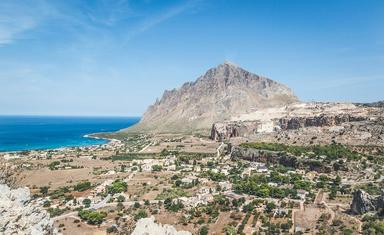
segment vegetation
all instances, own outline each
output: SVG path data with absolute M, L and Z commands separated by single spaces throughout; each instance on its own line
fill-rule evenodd
M 153 165 L 152 167 L 152 171 L 159 172 L 161 171 L 163 167 L 160 165 Z
M 156 200 L 174 199 L 175 198 L 188 196 L 188 193 L 183 190 L 184 189 L 178 188 L 170 188 L 172 189 L 167 189 L 163 190 L 163 192 L 158 195 L 157 194 Z
M 224 173 L 218 172 L 216 173 L 210 170 L 201 174 L 201 177 L 206 177 L 213 181 L 223 181 L 227 179 L 227 178 Z
M 174 202 L 169 198 L 167 198 L 164 202 L 164 207 L 168 210 L 173 211 L 171 212 L 175 212 L 179 211 L 179 210 L 184 208 L 184 206 L 180 201 Z
M 146 211 L 142 209 L 140 210 L 135 214 L 134 218 L 136 221 L 142 218 L 147 218 L 148 216 Z
M 207 226 L 202 226 L 200 229 L 198 234 L 201 235 L 208 235 L 208 233 L 209 231 Z
M 56 170 L 60 164 L 60 161 L 55 161 L 51 162 L 48 166 L 49 169 L 52 170 Z
M 64 213 L 66 210 L 67 209 L 53 208 L 48 208 L 48 210 L 47 210 L 51 217 L 55 217 L 60 215 Z
M 345 146 L 340 144 L 335 144 L 320 146 L 322 145 L 308 146 L 301 146 L 287 145 L 276 143 L 243 143 L 239 145 L 243 147 L 273 151 L 277 151 L 286 152 L 298 156 L 305 154 L 313 154 L 316 156 L 326 156 L 330 160 L 335 160 L 341 158 L 346 158 L 352 160 L 357 160 L 361 158 L 361 157 L 358 153 L 351 150 Z
M 127 183 L 123 181 L 118 179 L 119 180 L 115 180 L 110 186 L 107 186 L 107 190 L 106 190 L 109 194 L 113 194 L 112 195 L 117 193 L 126 192 L 128 188 L 128 187 Z
M 101 211 L 101 212 L 94 211 L 88 210 L 80 210 L 78 214 L 80 218 L 86 221 L 90 224 L 101 224 L 106 216 L 107 216 L 106 212 Z
M 363 234 L 371 235 L 372 234 L 384 234 L 384 223 L 382 219 L 377 216 L 370 216 L 368 215 L 363 218 L 364 223 L 363 226 Z
M 84 182 L 81 182 L 75 185 L 74 188 L 75 191 L 82 192 L 87 190 L 91 188 L 92 187 L 91 182 L 87 181 L 82 181 Z
M 40 193 L 44 196 L 45 196 L 49 193 L 48 192 L 49 187 L 45 186 L 41 187 L 40 188 Z
M 83 200 L 82 203 L 86 208 L 89 208 L 91 203 L 91 200 L 87 198 Z
M 66 196 L 69 192 L 70 191 L 68 187 L 60 187 L 49 194 L 51 199 L 63 198 L 67 197 Z
M 379 186 L 375 184 L 371 183 L 366 183 L 368 184 L 363 184 L 358 186 L 358 188 L 363 190 L 372 195 L 380 195 L 382 192 L 382 187 Z
M 126 153 L 122 155 L 115 155 L 111 157 L 107 158 L 103 158 L 103 160 L 121 161 L 131 161 L 139 159 L 155 158 L 156 156 L 155 154 L 145 153 Z
M 297 190 L 302 189 L 307 191 L 311 190 L 312 186 L 311 182 L 304 180 L 301 175 L 295 174 L 291 174 L 287 176 L 282 175 L 276 171 L 272 171 L 269 177 L 265 175 L 254 174 L 241 180 L 235 181 L 234 188 L 235 192 L 240 193 L 244 193 L 264 198 L 267 197 L 278 198 L 282 198 L 290 196 L 293 198 L 297 198 Z M 269 182 L 280 184 L 293 184 L 293 189 L 287 187 L 285 188 L 281 188 L 277 186 L 269 185 Z

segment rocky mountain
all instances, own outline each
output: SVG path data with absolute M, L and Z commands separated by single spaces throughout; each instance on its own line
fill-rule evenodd
M 230 62 L 226 62 L 214 68 L 208 70 L 204 75 L 200 77 L 194 82 L 187 82 L 180 88 L 169 91 L 165 91 L 161 99 L 157 101 L 148 108 L 139 124 L 124 131 L 135 132 L 154 132 L 161 133 L 184 132 L 208 131 L 214 122 L 229 120 L 233 116 L 250 112 L 263 108 L 280 106 L 297 102 L 298 98 L 294 94 L 291 89 L 286 86 L 267 78 L 256 75 L 245 70 Z

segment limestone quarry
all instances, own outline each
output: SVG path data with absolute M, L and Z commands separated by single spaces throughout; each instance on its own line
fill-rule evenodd
M 235 116 L 230 121 L 213 123 L 211 131 L 211 138 L 218 141 L 222 141 L 237 137 L 255 141 L 278 142 L 302 145 L 315 144 L 328 144 L 333 142 L 358 145 L 363 144 L 383 145 L 384 134 L 383 119 L 383 109 L 374 107 L 365 107 L 349 103 L 314 103 L 297 103 L 285 106 L 262 109 L 256 111 Z

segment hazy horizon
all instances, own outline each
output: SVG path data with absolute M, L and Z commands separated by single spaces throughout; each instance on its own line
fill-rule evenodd
M 108 0 L 90 1 L 31 0 L 23 1 L 2 0 L 0 4 L 0 115 L 79 116 L 140 117 L 150 104 L 162 95 L 164 90 L 180 87 L 183 83 L 195 80 L 209 69 L 228 60 L 253 73 L 270 78 L 289 86 L 302 101 L 369 102 L 383 100 L 384 72 L 384 2 L 377 0 L 368 1 L 344 0 L 307 1 L 303 0 L 283 1 L 209 1 L 199 0 L 151 1 Z

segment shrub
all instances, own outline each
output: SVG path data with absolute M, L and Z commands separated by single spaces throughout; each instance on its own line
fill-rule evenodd
M 91 183 L 88 181 L 85 181 L 81 182 L 77 184 L 74 186 L 74 190 L 80 192 L 85 191 L 91 188 Z
M 78 215 L 79 215 L 80 218 L 86 221 L 90 224 L 101 224 L 104 219 L 107 215 L 106 212 L 100 212 L 88 210 L 80 210 Z
M 91 200 L 87 198 L 83 200 L 82 203 L 86 208 L 89 208 L 91 203 Z
M 51 217 L 53 217 L 58 216 L 62 214 L 66 211 L 65 209 L 55 208 L 48 208 L 48 210 L 47 210 Z
M 46 186 L 42 186 L 44 187 L 40 187 L 40 193 L 45 196 L 48 194 L 48 189 L 50 189 Z
M 142 218 L 146 218 L 148 216 L 146 211 L 144 210 L 139 210 L 137 214 L 135 214 L 134 218 L 136 221 Z
M 199 231 L 198 234 L 201 235 L 208 235 L 208 231 L 209 231 L 207 226 L 202 226 Z
M 152 167 L 152 171 L 154 171 L 158 172 L 162 170 L 162 166 L 160 165 L 153 165 Z
M 128 187 L 126 182 L 120 180 L 116 180 L 112 183 L 113 184 L 107 187 L 107 192 L 110 194 L 114 194 L 124 192 L 126 192 Z
M 123 195 L 119 195 L 117 198 L 117 201 L 120 202 L 124 202 L 125 201 L 125 197 Z

